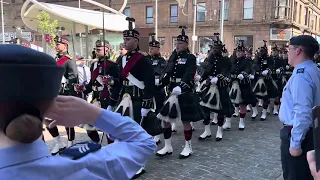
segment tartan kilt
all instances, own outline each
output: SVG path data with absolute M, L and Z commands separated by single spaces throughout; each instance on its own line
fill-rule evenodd
M 166 95 L 165 90 L 164 88 L 160 88 L 156 87 L 156 90 L 154 95 L 156 103 L 156 108 L 155 112 L 158 113 L 159 113 L 160 110 L 163 106 L 166 99 Z
M 280 96 L 280 95 L 277 85 L 276 81 L 275 81 L 271 79 L 266 79 L 265 82 L 267 88 L 268 98 L 275 98 Z
M 220 101 L 222 109 L 218 111 L 213 111 L 219 114 L 222 114 L 228 117 L 231 117 L 234 112 L 234 107 L 232 103 L 228 92 L 229 90 L 228 86 L 224 86 L 226 87 L 218 87 L 219 92 L 220 96 Z
M 244 105 L 252 104 L 256 104 L 257 102 L 257 100 L 254 93 L 253 92 L 252 88 L 250 83 L 246 84 L 241 84 L 241 83 L 239 84 L 240 88 L 242 101 L 240 104 L 246 104 Z
M 190 121 L 191 122 L 196 122 L 204 119 L 205 115 L 202 108 L 200 106 L 199 102 L 199 98 L 197 94 L 193 92 L 188 92 L 178 96 L 178 100 L 181 112 L 181 121 L 184 122 Z

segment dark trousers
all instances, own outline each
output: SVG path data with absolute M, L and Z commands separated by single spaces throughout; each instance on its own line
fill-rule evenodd
M 73 141 L 75 138 L 75 131 L 73 127 L 71 128 L 65 127 L 65 128 L 67 132 L 68 139 L 69 141 Z M 52 137 L 56 138 L 55 137 L 59 136 L 58 128 L 56 126 L 52 128 L 47 127 L 47 129 L 52 136 Z
M 309 151 L 314 149 L 313 142 L 313 133 L 311 128 L 307 133 L 306 132 L 305 138 L 302 142 L 301 146 L 302 150 L 302 154 L 300 156 L 296 157 L 291 156 L 289 151 L 291 134 L 291 130 L 288 128 L 283 128 L 280 130 L 281 148 L 280 146 L 281 152 L 281 160 L 282 164 L 283 176 L 284 180 L 313 180 L 313 178 L 309 169 L 309 166 L 307 161 L 306 154 Z

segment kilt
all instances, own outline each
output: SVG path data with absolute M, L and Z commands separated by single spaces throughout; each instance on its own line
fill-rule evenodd
M 257 100 L 255 94 L 254 94 L 250 83 L 246 84 L 242 84 L 240 83 L 239 85 L 241 93 L 242 102 L 239 104 L 246 104 L 244 105 L 252 104 L 256 104 L 257 102 Z
M 166 95 L 165 90 L 164 88 L 156 87 L 156 90 L 154 95 L 156 103 L 156 108 L 155 112 L 158 113 L 159 113 L 160 110 L 163 106 L 166 99 Z
M 188 121 L 192 122 L 196 122 L 204 119 L 204 113 L 201 107 L 200 108 L 199 100 L 198 96 L 193 92 L 187 92 L 187 93 L 179 95 L 178 98 L 179 103 L 181 111 L 181 121 L 184 122 Z
M 280 96 L 279 89 L 278 91 L 278 86 L 275 80 L 271 79 L 267 79 L 266 81 L 265 79 L 265 83 L 267 88 L 268 98 L 276 98 Z
M 207 106 L 202 106 L 203 108 L 215 113 L 222 114 L 228 117 L 231 117 L 234 112 L 234 107 L 230 99 L 228 91 L 228 86 L 220 87 L 218 86 L 217 88 L 219 96 L 215 96 L 219 98 L 215 100 L 213 99 L 214 97 L 206 99 L 208 96 L 210 92 L 210 90 L 208 90 L 206 95 L 201 98 L 201 100 L 200 104 L 208 103 L 213 104 L 218 104 L 219 102 L 219 108 L 210 108 Z M 212 92 L 212 89 L 211 90 Z M 217 103 L 214 103 L 215 102 Z

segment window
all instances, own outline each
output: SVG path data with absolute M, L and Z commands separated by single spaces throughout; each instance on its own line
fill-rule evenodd
M 126 7 L 123 12 L 124 15 L 128 17 L 130 17 L 131 11 L 130 12 L 130 7 Z
M 276 0 L 275 17 L 275 18 L 280 19 L 288 19 L 290 16 L 290 0 Z
M 197 16 L 196 18 L 197 22 L 205 22 L 206 16 L 206 3 L 198 3 L 197 6 L 197 12 L 196 16 Z
M 299 19 L 298 23 L 301 23 L 301 19 L 302 11 L 302 5 L 300 5 L 299 12 L 299 17 L 298 15 Z
M 150 7 L 146 7 L 146 24 L 153 24 L 153 7 L 149 6 Z
M 297 22 L 297 15 L 296 17 L 297 13 L 297 7 L 298 9 L 297 4 L 297 3 L 295 0 L 294 5 L 293 9 L 294 7 L 293 12 L 293 21 Z
M 175 50 L 176 46 L 177 37 L 172 37 L 172 50 Z
M 244 46 L 248 47 L 249 46 L 253 46 L 253 36 L 251 35 L 241 35 L 237 36 L 234 36 L 234 45 L 236 46 L 239 42 L 239 40 L 243 40 L 244 42 Z
M 253 19 L 253 0 L 244 0 L 243 15 L 243 19 Z
M 305 14 L 304 18 L 305 16 L 304 25 L 308 25 L 308 8 L 305 8 Z
M 308 27 L 310 27 L 310 22 L 311 12 L 309 10 L 308 15 Z
M 170 23 L 177 23 L 178 21 L 178 5 L 170 5 Z
M 224 19 L 225 21 L 228 20 L 229 5 L 229 0 L 225 0 L 224 11 Z M 219 12 L 220 16 L 219 21 L 220 21 L 222 13 L 221 12 L 221 1 L 219 1 Z

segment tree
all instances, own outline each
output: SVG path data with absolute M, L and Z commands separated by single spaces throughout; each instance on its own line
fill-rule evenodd
M 51 21 L 50 16 L 47 12 L 43 11 L 42 11 L 37 15 L 37 19 L 39 24 L 38 28 L 41 33 L 45 36 L 46 41 L 49 46 L 49 47 L 54 48 L 55 46 L 54 37 L 56 36 L 58 24 L 58 21 L 56 20 Z

